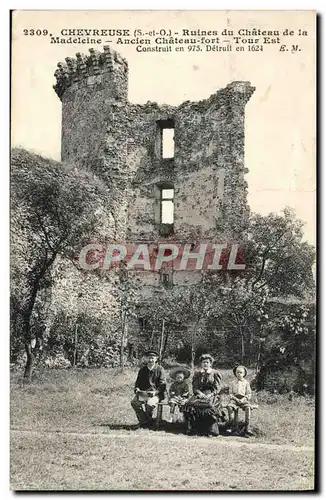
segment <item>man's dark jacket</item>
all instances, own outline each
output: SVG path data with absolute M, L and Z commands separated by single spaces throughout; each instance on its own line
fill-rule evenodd
M 135 389 L 137 388 L 144 391 L 149 390 L 157 391 L 158 396 L 160 401 L 164 399 L 166 388 L 166 381 L 164 369 L 156 363 L 152 370 L 148 369 L 147 365 L 140 368 L 135 385 Z

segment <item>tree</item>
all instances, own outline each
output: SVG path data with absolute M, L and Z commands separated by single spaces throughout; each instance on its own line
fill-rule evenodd
M 151 296 L 143 300 L 139 313 L 142 317 L 147 327 L 146 331 L 144 333 L 149 335 L 143 340 L 152 348 L 156 342 L 161 362 L 164 358 L 170 335 L 174 328 L 179 324 L 179 320 L 177 304 L 175 302 L 175 296 L 173 292 L 173 288 L 165 288 L 162 286 Z
M 176 291 L 176 295 L 175 300 L 177 300 L 179 304 L 180 315 L 190 327 L 191 364 L 191 369 L 194 370 L 196 356 L 198 347 L 202 344 L 205 338 L 206 326 L 206 322 L 212 311 L 212 307 L 216 307 L 219 302 L 217 295 L 205 281 L 202 280 L 192 285 L 181 291 Z
M 152 297 L 147 300 L 142 313 L 151 327 L 152 331 L 160 332 L 159 348 L 162 360 L 164 356 L 169 336 L 174 329 L 178 329 L 179 333 L 179 340 L 183 340 L 185 344 L 190 347 L 190 358 L 192 370 L 194 369 L 195 359 L 199 348 L 205 343 L 206 333 L 206 323 L 210 315 L 213 308 L 217 308 L 220 302 L 219 295 L 219 289 L 216 285 L 216 282 L 211 283 L 203 273 L 201 281 L 183 287 L 173 286 L 166 289 L 163 288 Z
M 315 252 L 312 246 L 303 241 L 302 222 L 298 220 L 290 209 L 285 209 L 283 215 L 271 214 L 267 216 L 251 214 L 249 227 L 244 242 L 245 270 L 238 272 L 202 272 L 201 280 L 196 284 L 183 287 L 173 287 L 152 301 L 152 308 L 148 310 L 147 317 L 152 316 L 153 329 L 158 329 L 161 322 L 165 319 L 164 327 L 167 333 L 169 322 L 176 324 L 180 320 L 186 327 L 186 341 L 191 346 L 191 361 L 193 366 L 197 350 L 203 345 L 209 344 L 213 346 L 216 339 L 223 337 L 234 361 L 257 363 L 265 328 L 269 317 L 269 301 L 273 298 L 281 296 L 294 296 L 301 299 L 314 296 L 314 280 L 312 270 Z M 223 331 L 218 331 L 215 325 L 223 325 Z
M 315 251 L 314 247 L 303 241 L 303 223 L 295 217 L 294 213 L 291 209 L 285 208 L 282 215 L 272 213 L 266 216 L 255 214 L 251 215 L 248 231 L 244 242 L 246 269 L 243 276 L 250 284 L 253 289 L 258 290 L 265 287 L 272 296 L 284 296 L 293 295 L 299 297 L 305 297 L 307 293 L 312 293 L 314 286 L 312 268 L 315 258 Z
M 137 307 L 139 300 L 140 280 L 132 272 L 128 270 L 123 261 L 121 263 L 117 271 L 116 293 L 117 292 L 116 298 L 118 305 L 117 312 L 118 316 L 117 321 L 120 331 L 120 367 L 122 373 L 124 370 L 124 349 L 127 341 L 128 329 L 128 319 L 136 316 Z
M 261 389 L 274 389 L 282 391 L 314 392 L 315 374 L 315 359 L 316 355 L 315 348 L 315 304 L 309 301 L 301 302 L 293 300 L 275 302 L 269 305 L 277 310 L 269 319 L 265 328 L 265 340 L 262 355 L 262 366 L 257 377 L 256 386 Z
M 43 354 L 43 361 L 46 363 L 56 362 L 56 360 L 62 358 L 68 361 L 71 366 L 94 366 L 98 367 L 103 366 L 119 366 L 119 353 L 117 346 L 116 338 L 111 335 L 110 328 L 104 316 L 101 318 L 87 315 L 87 312 L 81 311 L 78 317 L 78 344 L 76 349 L 74 334 L 76 327 L 76 317 L 61 312 L 55 317 L 50 330 L 44 341 L 42 348 Z
M 250 349 L 248 353 L 247 351 L 261 334 L 264 325 L 268 319 L 267 308 L 267 292 L 265 288 L 255 289 L 248 285 L 247 281 L 240 277 L 238 277 L 233 280 L 229 280 L 228 285 L 224 285 L 220 292 L 222 297 L 220 308 L 211 312 L 211 316 L 217 319 L 221 318 L 229 333 L 229 345 L 232 349 L 233 341 L 235 337 L 235 344 L 233 348 L 235 356 L 241 363 L 248 362 L 252 362 Z M 240 343 L 240 350 L 238 346 Z
M 11 159 L 11 295 L 12 313 L 16 318 L 16 326 L 19 336 L 23 341 L 27 357 L 24 378 L 30 380 L 32 372 L 34 356 L 33 345 L 37 348 L 39 338 L 32 342 L 31 322 L 37 298 L 41 290 L 51 287 L 50 271 L 58 255 L 74 260 L 76 250 L 80 250 L 92 237 L 96 238 L 100 232 L 102 210 L 107 194 L 104 184 L 90 174 L 42 157 L 20 149 L 13 149 Z
M 282 215 L 272 214 L 265 216 L 253 213 L 250 218 L 249 225 L 244 242 L 244 250 L 246 269 L 235 275 L 230 273 L 220 288 L 222 300 L 217 310 L 213 305 L 210 316 L 221 322 L 227 327 L 228 344 L 233 352 L 239 352 L 238 358 L 239 362 L 253 362 L 255 346 L 259 348 L 269 316 L 269 300 L 274 297 L 287 296 L 294 296 L 302 299 L 313 294 L 314 284 L 312 269 L 315 253 L 315 248 L 303 241 L 303 223 L 296 218 L 292 210 L 286 208 Z

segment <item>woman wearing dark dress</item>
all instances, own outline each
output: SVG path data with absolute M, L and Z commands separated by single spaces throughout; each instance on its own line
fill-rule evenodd
M 192 380 L 193 396 L 187 402 L 184 409 L 184 415 L 186 423 L 186 429 L 188 434 L 219 435 L 218 424 L 218 416 L 221 405 L 220 401 L 221 375 L 218 371 L 212 368 L 214 360 L 212 356 L 208 354 L 203 354 L 200 358 L 201 368 L 195 372 Z

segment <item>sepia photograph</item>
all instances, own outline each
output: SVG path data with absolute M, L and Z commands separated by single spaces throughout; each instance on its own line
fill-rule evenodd
M 18 10 L 11 13 L 11 155 L 10 178 L 10 490 L 15 491 L 139 491 L 316 492 L 315 462 L 316 306 L 316 11 L 222 11 L 128 11 Z

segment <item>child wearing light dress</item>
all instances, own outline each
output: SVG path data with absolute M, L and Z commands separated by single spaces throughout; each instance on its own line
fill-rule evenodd
M 245 366 L 240 365 L 235 367 L 233 371 L 235 378 L 230 384 L 229 389 L 230 399 L 227 406 L 229 418 L 229 427 L 228 432 L 237 431 L 238 429 L 238 409 L 243 409 L 245 412 L 245 434 L 252 437 L 253 433 L 250 427 L 251 398 L 252 393 L 250 383 L 246 380 L 247 370 Z

